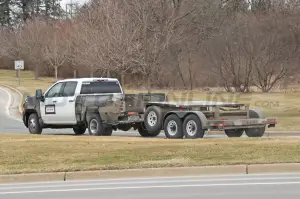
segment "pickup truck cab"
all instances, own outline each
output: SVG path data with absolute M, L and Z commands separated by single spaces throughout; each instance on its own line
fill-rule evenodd
M 113 78 L 80 78 L 78 79 L 67 79 L 58 81 L 43 93 L 41 89 L 37 89 L 35 96 L 31 96 L 27 97 L 23 105 L 23 121 L 31 134 L 41 134 L 44 128 L 51 128 L 55 129 L 68 128 L 73 128 L 76 135 L 84 134 L 87 128 L 88 128 L 90 135 L 104 135 L 108 136 L 112 134 L 112 130 L 117 128 L 121 124 L 140 124 L 143 120 L 139 114 L 132 115 L 128 115 L 125 110 L 125 105 L 124 100 L 125 96 L 122 88 L 118 80 Z

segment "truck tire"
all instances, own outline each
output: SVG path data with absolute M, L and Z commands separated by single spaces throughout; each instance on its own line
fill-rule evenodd
M 86 126 L 85 125 L 81 125 L 79 126 L 75 126 L 74 125 L 73 130 L 76 135 L 83 135 L 86 131 Z
M 146 128 L 150 134 L 155 134 L 161 131 L 162 129 L 163 124 L 162 123 L 163 119 L 163 115 L 161 110 L 159 107 L 155 106 L 151 106 L 147 108 L 144 115 L 144 123 Z
M 112 126 L 107 125 L 104 129 L 103 133 L 102 131 L 102 136 L 111 136 L 113 131 L 113 130 Z
M 202 129 L 202 125 L 201 121 L 197 115 L 193 114 L 190 114 L 192 115 L 188 115 L 184 120 L 183 125 L 183 131 L 186 138 L 191 139 L 203 138 L 205 131 L 206 130 Z
M 225 134 L 229 137 L 241 137 L 244 132 L 244 129 L 227 129 L 229 130 L 225 130 Z
M 36 113 L 33 113 L 29 115 L 28 119 L 27 123 L 28 121 L 28 127 L 30 134 L 41 134 L 43 129 L 42 128 L 39 122 L 39 119 Z
M 165 119 L 164 124 L 164 131 L 167 138 L 174 139 L 182 139 L 184 135 L 183 130 L 183 124 L 181 119 L 175 114 L 171 114 Z
M 138 131 L 141 136 L 144 137 L 155 137 L 159 135 L 161 130 L 158 131 L 154 133 L 152 132 L 153 133 L 149 133 L 144 124 L 145 123 L 141 123 L 138 127 Z
M 245 130 L 246 135 L 249 137 L 262 137 L 264 135 L 265 131 L 265 125 L 264 127 L 254 128 L 249 128 Z M 258 115 L 260 114 L 255 111 L 251 110 L 249 112 L 249 117 L 252 118 L 261 118 L 264 116 L 262 115 Z
M 100 116 L 99 114 L 94 114 L 90 116 L 88 122 L 88 127 L 89 135 L 94 136 L 101 136 L 103 131 L 104 131 L 104 127 Z

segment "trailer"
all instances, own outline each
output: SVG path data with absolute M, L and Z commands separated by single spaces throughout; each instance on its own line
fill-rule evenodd
M 266 127 L 270 128 L 275 126 L 277 123 L 277 118 L 266 118 L 261 110 L 251 110 L 248 105 L 244 104 L 221 102 L 204 101 L 178 102 L 174 102 L 150 102 L 145 105 L 145 111 L 143 116 L 145 129 L 151 134 L 156 135 L 163 130 L 167 138 L 174 139 L 179 139 L 186 138 L 190 139 L 203 138 L 206 131 L 224 131 L 228 137 L 241 137 L 244 133 L 249 137 L 261 137 L 265 134 Z

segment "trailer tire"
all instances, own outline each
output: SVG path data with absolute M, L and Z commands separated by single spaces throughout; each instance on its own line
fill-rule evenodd
M 201 121 L 197 115 L 194 114 L 190 114 L 192 115 L 188 115 L 184 120 L 183 125 L 183 131 L 186 138 L 191 139 L 203 138 L 204 136 L 205 131 L 202 127 L 202 125 Z
M 42 128 L 39 122 L 39 119 L 37 114 L 35 113 L 33 113 L 29 115 L 28 119 L 27 123 L 28 121 L 28 127 L 30 134 L 41 134 L 43 129 Z
M 171 114 L 165 119 L 164 124 L 164 131 L 167 138 L 174 139 L 182 139 L 184 135 L 183 130 L 183 124 L 181 119 L 175 114 Z
M 104 127 L 100 116 L 99 114 L 94 114 L 90 116 L 88 122 L 88 127 L 89 135 L 94 136 L 101 136 L 103 131 L 104 131 Z
M 144 123 L 146 128 L 150 134 L 156 134 L 162 130 L 162 126 L 163 126 L 162 122 L 163 120 L 163 116 L 162 112 L 160 108 L 156 106 L 151 106 L 147 108 L 145 112 Z
M 249 128 L 245 130 L 246 135 L 249 137 L 262 137 L 264 135 L 265 131 L 265 125 L 264 127 L 254 128 Z M 250 118 L 260 118 L 264 116 L 262 115 L 261 115 L 255 111 L 251 110 L 250 109 L 249 114 Z
M 160 134 L 160 130 L 154 133 L 149 133 L 144 124 L 145 123 L 141 123 L 138 127 L 138 131 L 141 136 L 144 137 L 155 137 L 159 135 Z
M 74 125 L 73 130 L 76 135 L 83 135 L 86 131 L 86 126 L 85 125 L 81 125 L 79 126 L 75 126 Z
M 227 129 L 229 130 L 225 130 L 225 134 L 229 137 L 231 138 L 232 137 L 241 137 L 244 132 L 244 129 Z

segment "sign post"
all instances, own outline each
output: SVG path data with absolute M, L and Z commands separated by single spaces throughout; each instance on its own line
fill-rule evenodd
M 20 85 L 20 70 L 24 70 L 24 61 L 22 60 L 18 60 L 14 61 L 14 63 L 15 71 L 16 69 L 18 73 L 18 77 L 19 87 Z

